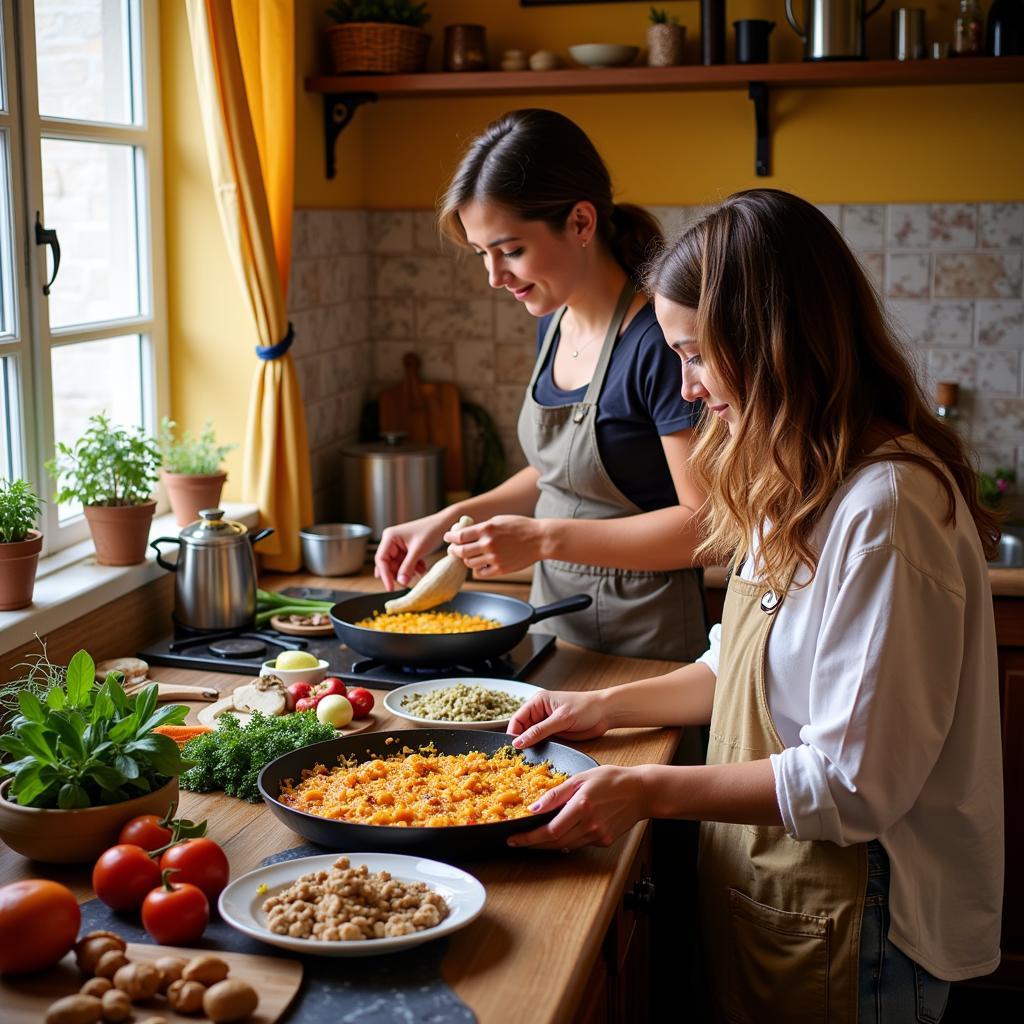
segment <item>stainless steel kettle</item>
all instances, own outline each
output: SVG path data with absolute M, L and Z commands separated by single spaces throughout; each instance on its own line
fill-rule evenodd
M 865 57 L 864 36 L 864 22 L 882 7 L 886 0 L 880 0 L 873 6 L 865 10 L 865 0 L 806 0 L 806 29 L 797 21 L 793 11 L 793 0 L 785 0 L 786 15 L 788 22 L 804 43 L 804 59 L 810 61 L 840 59 L 860 59 Z
M 176 574 L 174 623 L 182 628 L 197 631 L 230 630 L 253 626 L 256 610 L 257 570 L 252 545 L 275 531 L 269 527 L 251 535 L 243 524 L 224 519 L 224 512 L 218 508 L 199 511 L 200 519 L 184 528 L 178 537 L 160 537 L 149 544 L 157 551 L 157 563 Z M 165 561 L 159 546 L 163 543 L 179 544 L 179 555 L 176 563 Z

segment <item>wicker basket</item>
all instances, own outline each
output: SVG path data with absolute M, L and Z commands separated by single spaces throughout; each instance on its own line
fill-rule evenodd
M 430 37 L 413 26 L 388 23 L 355 22 L 329 26 L 328 32 L 332 61 L 336 73 L 410 73 L 423 70 Z

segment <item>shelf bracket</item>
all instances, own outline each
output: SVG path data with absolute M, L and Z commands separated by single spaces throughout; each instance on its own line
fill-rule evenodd
M 366 103 L 376 102 L 378 98 L 377 93 L 368 92 L 357 92 L 331 93 L 323 95 L 323 108 L 326 164 L 326 177 L 333 180 L 336 174 L 335 146 L 338 138 L 353 118 L 358 107 Z
M 758 177 L 766 177 L 770 175 L 770 136 L 768 107 L 769 95 L 767 84 L 763 82 L 749 82 L 749 97 L 754 103 L 756 134 L 755 165 L 755 172 Z

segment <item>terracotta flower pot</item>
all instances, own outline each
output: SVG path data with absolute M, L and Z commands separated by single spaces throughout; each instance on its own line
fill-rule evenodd
M 203 475 L 176 474 L 161 470 L 161 478 L 178 526 L 186 526 L 198 519 L 200 510 L 219 507 L 222 488 L 227 476 L 225 472 Z
M 84 511 L 92 536 L 99 564 L 117 566 L 138 564 L 144 561 L 150 529 L 156 506 L 155 500 L 138 505 L 118 506 L 85 506 Z
M 178 803 L 178 780 L 175 776 L 161 788 L 135 798 L 115 804 L 69 810 L 23 807 L 8 800 L 6 795 L 12 780 L 5 780 L 0 786 L 0 837 L 7 846 L 24 856 L 44 863 L 69 864 L 93 861 L 106 849 L 116 843 L 121 827 L 133 817 L 144 814 L 164 815 L 169 805 Z
M 42 534 L 35 530 L 30 530 L 26 539 L 18 542 L 0 543 L 0 611 L 19 609 L 31 604 L 39 556 L 42 544 Z

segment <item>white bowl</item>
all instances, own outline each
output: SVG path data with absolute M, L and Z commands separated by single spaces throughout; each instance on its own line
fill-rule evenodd
M 418 726 L 432 728 L 489 730 L 506 729 L 511 716 L 487 721 L 457 721 L 435 720 L 419 717 L 402 708 L 402 702 L 409 696 L 430 692 L 460 683 L 508 693 L 520 699 L 524 703 L 541 690 L 539 686 L 514 680 L 505 680 L 481 677 L 453 677 L 427 680 L 396 688 L 385 695 L 384 704 L 390 712 Z
M 261 667 L 260 676 L 273 675 L 282 680 L 286 687 L 298 682 L 313 684 L 321 682 L 326 675 L 329 668 L 329 662 L 320 658 L 317 667 L 313 667 L 294 669 L 279 669 L 275 667 L 276 658 L 263 663 Z
M 569 53 L 576 62 L 590 68 L 604 68 L 629 64 L 635 59 L 639 51 L 637 46 L 621 44 L 597 44 L 593 43 L 569 46 Z

